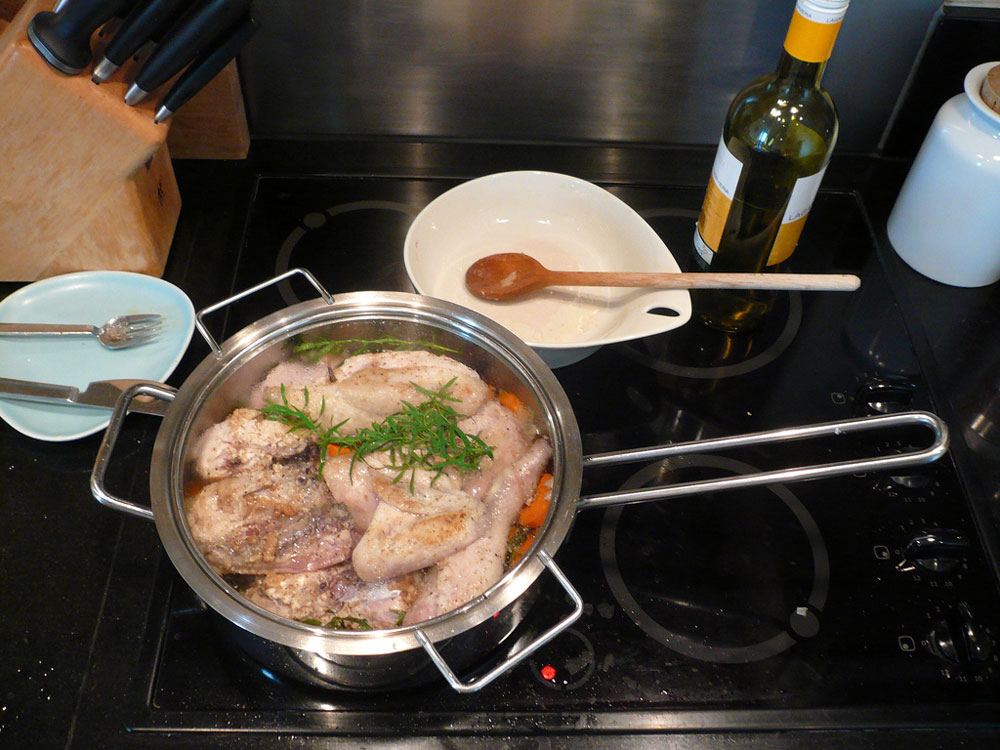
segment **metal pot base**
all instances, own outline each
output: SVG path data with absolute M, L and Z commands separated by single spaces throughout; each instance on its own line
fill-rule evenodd
M 323 654 L 294 648 L 260 637 L 240 627 L 209 608 L 213 624 L 223 639 L 262 667 L 276 675 L 313 687 L 328 690 L 351 692 L 392 691 L 418 687 L 442 679 L 442 673 L 421 647 L 392 654 L 359 656 L 339 654 Z M 540 587 L 536 583 L 520 598 L 479 626 L 459 634 L 437 645 L 439 651 L 453 669 L 469 678 L 492 666 L 510 650 L 508 642 L 536 599 Z

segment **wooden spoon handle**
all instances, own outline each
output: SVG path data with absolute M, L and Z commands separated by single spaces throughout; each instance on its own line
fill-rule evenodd
M 550 271 L 546 280 L 549 285 L 633 287 L 677 289 L 749 289 L 774 290 L 853 291 L 860 287 L 860 280 L 856 275 L 841 274 L 755 273 L 715 273 L 711 272 L 677 273 Z

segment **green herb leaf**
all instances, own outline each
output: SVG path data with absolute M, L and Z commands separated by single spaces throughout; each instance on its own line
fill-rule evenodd
M 509 568 L 514 555 L 531 532 L 531 529 L 516 523 L 513 533 L 509 537 L 505 556 L 504 569 Z
M 349 616 L 333 616 L 323 627 L 339 630 L 343 630 L 366 631 L 375 629 L 370 624 L 367 619 Z
M 269 403 L 260 410 L 265 418 L 274 421 L 279 421 L 288 426 L 290 431 L 298 431 L 302 430 L 315 433 L 319 433 L 322 429 L 319 424 L 310 417 L 306 412 L 288 401 L 285 385 L 281 384 L 280 389 L 281 403 Z M 309 393 L 307 388 L 303 388 L 303 400 L 304 406 L 308 406 L 309 400 Z M 322 406 L 325 408 L 325 399 Z
M 386 468 L 396 472 L 393 482 L 400 482 L 408 473 L 410 493 L 414 492 L 415 472 L 419 469 L 435 473 L 432 484 L 451 467 L 462 473 L 468 473 L 476 470 L 482 457 L 493 457 L 493 449 L 478 436 L 469 436 L 457 426 L 461 416 L 448 402 L 459 401 L 450 393 L 455 382 L 454 378 L 434 391 L 412 384 L 427 400 L 418 405 L 403 401 L 400 411 L 350 436 L 330 435 L 327 443 L 342 446 L 352 449 L 352 465 L 370 454 L 383 451 L 389 454 L 390 461 Z
M 402 626 L 406 615 L 408 610 L 389 610 L 397 615 L 394 625 L 398 627 Z
M 471 437 L 457 426 L 461 416 L 449 403 L 460 401 L 451 392 L 456 379 L 452 378 L 437 390 L 431 390 L 412 384 L 427 400 L 416 406 L 403 400 L 400 411 L 351 435 L 344 435 L 341 429 L 347 420 L 325 429 L 302 410 L 289 402 L 284 385 L 280 389 L 282 403 L 270 403 L 261 410 L 265 418 L 282 422 L 292 431 L 305 430 L 315 434 L 320 449 L 319 476 L 323 473 L 330 444 L 351 449 L 351 472 L 358 461 L 373 453 L 387 451 L 390 461 L 386 468 L 396 472 L 393 482 L 399 482 L 409 474 L 409 492 L 414 493 L 416 470 L 426 470 L 435 474 L 432 484 L 451 467 L 463 474 L 476 471 L 483 457 L 493 458 L 493 448 L 477 435 Z M 308 404 L 308 390 L 303 387 L 303 403 Z

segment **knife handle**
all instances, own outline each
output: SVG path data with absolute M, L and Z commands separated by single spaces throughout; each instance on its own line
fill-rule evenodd
M 196 59 L 178 79 L 161 102 L 156 112 L 155 122 L 159 123 L 166 120 L 214 78 L 230 61 L 234 59 L 242 48 L 253 36 L 260 26 L 253 18 L 248 17 L 226 36 L 218 46 Z
M 205 0 L 201 4 L 182 18 L 164 37 L 139 71 L 130 90 L 131 102 L 127 96 L 126 101 L 131 104 L 139 101 L 182 69 L 203 50 L 248 13 L 251 0 Z
M 181 6 L 192 4 L 190 0 L 148 0 L 150 1 L 138 4 L 128 16 L 105 49 L 104 57 L 116 66 L 120 66 L 148 40 L 153 37 L 174 18 Z
M 29 25 L 28 36 L 35 49 L 51 66 L 68 75 L 74 75 L 80 72 L 91 62 L 92 56 L 90 41 L 93 34 L 103 23 L 118 13 L 128 0 L 72 0 L 63 4 L 58 12 L 42 12 L 35 15 Z

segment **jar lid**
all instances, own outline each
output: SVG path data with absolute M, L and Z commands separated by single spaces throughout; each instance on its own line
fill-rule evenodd
M 983 80 L 980 91 L 981 96 L 985 104 L 1000 115 L 1000 65 L 996 65 L 989 70 Z

